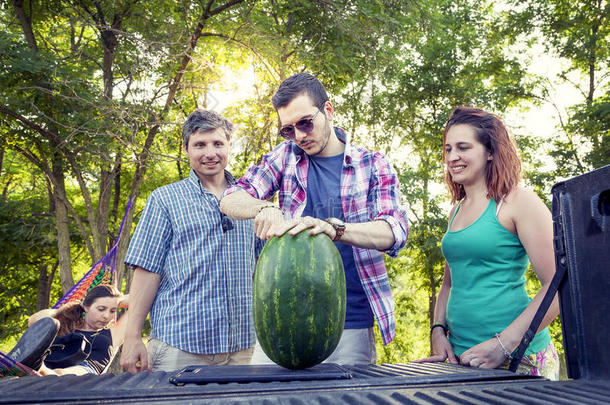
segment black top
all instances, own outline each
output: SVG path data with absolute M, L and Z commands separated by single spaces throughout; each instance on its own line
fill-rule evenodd
M 102 373 L 110 361 L 112 348 L 112 337 L 110 329 L 103 329 L 97 332 L 77 330 L 72 333 L 77 333 L 83 335 L 92 345 L 91 352 L 86 360 L 86 363 L 96 370 L 98 375 Z

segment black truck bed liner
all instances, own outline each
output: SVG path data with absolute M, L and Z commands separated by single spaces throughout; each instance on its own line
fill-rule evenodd
M 61 376 L 6 378 L 0 380 L 0 404 L 11 403 L 150 403 L 202 403 L 221 404 L 232 403 L 255 404 L 434 404 L 494 404 L 518 403 L 527 404 L 591 404 L 610 403 L 610 382 L 577 380 L 553 382 L 537 377 L 518 375 L 502 370 L 484 370 L 446 364 L 409 364 L 362 366 L 343 366 L 354 378 L 343 380 L 278 382 L 261 383 L 191 384 L 177 386 L 169 382 L 169 378 L 175 374 L 162 372 L 95 376 Z

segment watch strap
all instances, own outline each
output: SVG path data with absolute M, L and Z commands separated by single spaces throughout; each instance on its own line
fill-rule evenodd
M 333 218 L 328 218 L 324 221 L 328 223 L 334 228 L 335 232 L 335 237 L 331 240 L 335 241 L 339 241 L 343 235 L 345 231 L 345 224 L 340 224 L 334 223 Z

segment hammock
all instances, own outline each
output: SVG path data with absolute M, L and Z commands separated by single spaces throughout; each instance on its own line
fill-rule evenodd
M 132 206 L 132 202 L 130 199 L 127 204 L 126 208 L 115 243 L 105 255 L 62 297 L 57 302 L 52 308 L 56 309 L 69 302 L 82 300 L 90 289 L 101 284 L 106 284 L 116 286 L 116 258 L 118 246 L 127 216 Z M 11 359 L 0 351 L 0 377 L 5 376 L 40 375 L 39 373 Z
M 38 372 L 20 363 L 16 362 L 0 351 L 0 377 L 10 376 L 14 376 L 18 377 L 28 375 L 32 375 L 41 376 Z
M 59 300 L 52 308 L 56 309 L 69 302 L 82 300 L 90 289 L 101 284 L 112 285 L 116 287 L 116 255 L 124 224 L 132 204 L 130 199 L 127 204 L 125 213 L 121 223 L 118 235 L 114 244 L 108 252 Z

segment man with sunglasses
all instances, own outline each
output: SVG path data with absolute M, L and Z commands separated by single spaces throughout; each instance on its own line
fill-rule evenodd
M 236 180 L 225 168 L 230 154 L 232 123 L 213 111 L 196 110 L 187 118 L 182 131 L 184 153 L 189 158 L 191 170 L 188 178 L 156 189 L 149 197 L 130 244 L 125 263 L 135 268 L 130 294 L 130 308 L 128 324 L 121 360 L 122 367 L 129 372 L 151 370 L 173 371 L 192 364 L 249 364 L 255 342 L 252 314 L 252 279 L 256 258 L 263 244 L 254 233 L 252 220 L 234 221 L 219 211 L 219 197 Z M 142 327 L 149 311 L 152 329 L 147 351 L 142 341 Z
M 311 74 L 300 73 L 285 80 L 271 100 L 282 123 L 280 133 L 286 140 L 262 158 L 262 164 L 253 167 L 233 186 L 226 191 L 221 201 L 221 211 L 236 219 L 254 219 L 255 232 L 263 240 L 286 233 L 295 234 L 307 228 L 312 234 L 325 233 L 335 242 L 343 259 L 347 284 L 347 304 L 345 329 L 338 347 L 327 361 L 343 364 L 376 363 L 376 355 L 373 325 L 377 321 L 384 345 L 394 338 L 394 303 L 381 251 L 395 257 L 406 242 L 408 231 L 406 212 L 401 206 L 398 178 L 387 160 L 382 154 L 350 145 L 345 130 L 332 126 L 334 109 L 322 84 Z M 279 191 L 279 206 L 268 202 Z

